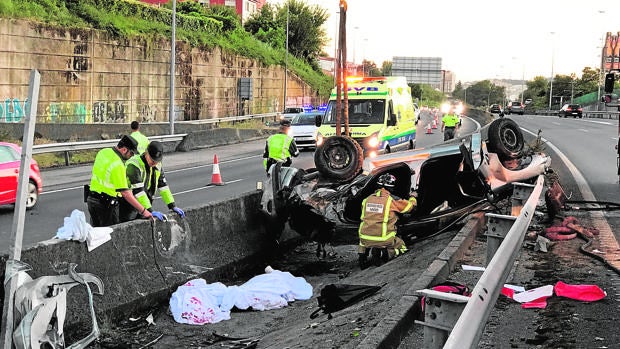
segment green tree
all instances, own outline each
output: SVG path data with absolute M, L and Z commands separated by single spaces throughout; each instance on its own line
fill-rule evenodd
M 503 104 L 504 100 L 506 94 L 505 87 L 496 85 L 490 82 L 490 80 L 483 80 L 476 83 L 467 88 L 467 100 L 468 104 L 478 107 L 487 106 L 487 107 L 491 104 Z
M 381 70 L 378 69 L 375 63 L 375 62 L 364 59 L 362 63 L 363 68 L 364 76 L 368 76 L 372 77 L 383 76 Z
M 461 81 L 458 81 L 455 86 L 455 88 L 452 92 L 452 96 L 455 98 L 465 101 L 466 92 L 462 85 Z
M 274 47 L 281 48 L 286 48 L 286 29 L 288 20 L 288 52 L 311 65 L 315 70 L 319 70 L 318 60 L 323 48 L 328 40 L 323 25 L 328 19 L 327 10 L 316 5 L 311 6 L 300 0 L 288 0 L 286 3 L 265 9 L 259 12 L 246 21 L 244 28 L 258 39 Z M 284 33 L 283 37 L 280 33 Z
M 382 76 L 391 76 L 392 74 L 392 62 L 390 61 L 385 61 L 382 63 L 381 72 Z

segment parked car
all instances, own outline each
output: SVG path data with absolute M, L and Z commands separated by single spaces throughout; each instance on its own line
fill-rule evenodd
M 21 156 L 21 147 L 12 143 L 0 142 L 0 205 L 13 204 L 16 202 Z M 30 163 L 30 176 L 28 184 L 27 192 L 26 209 L 33 209 L 37 203 L 42 190 L 42 180 L 39 167 L 37 161 L 32 159 Z
M 513 101 L 515 102 L 510 102 L 505 110 L 505 113 L 509 115 L 514 113 L 515 114 L 524 115 L 525 109 L 525 105 L 518 101 Z
M 303 108 L 301 107 L 289 107 L 285 108 L 281 116 L 281 120 L 286 120 L 290 121 L 297 115 L 303 112 Z
M 386 154 L 364 159 L 357 154 L 353 139 L 346 136 L 336 136 L 340 141 L 319 146 L 314 154 L 316 169 L 305 170 L 292 167 L 273 166 L 261 200 L 261 214 L 266 231 L 277 239 L 281 234 L 286 223 L 301 235 L 321 243 L 355 240 L 359 226 L 362 200 L 378 189 L 377 180 L 382 174 L 389 173 L 396 177 L 395 194 L 403 199 L 415 195 L 417 199 L 417 206 L 414 212 L 402 216 L 398 223 L 397 234 L 407 241 L 432 233 L 461 216 L 481 206 L 508 196 L 512 189 L 512 182 L 532 183 L 539 175 L 545 173 L 550 163 L 550 157 L 544 154 L 524 150 L 524 139 L 519 127 L 512 119 L 503 118 L 494 120 L 487 128 L 487 138 L 484 142 L 481 132 L 477 131 L 454 142 L 444 142 L 431 147 Z
M 496 104 L 492 104 L 489 109 L 489 112 L 492 113 L 500 114 L 504 111 L 503 110 L 501 106 L 502 105 Z
M 324 115 L 324 111 L 313 111 L 311 112 L 306 112 L 298 114 L 293 118 L 288 132 L 289 136 L 293 137 L 299 149 L 316 148 L 316 133 L 318 128 L 315 123 L 315 117 Z
M 577 117 L 582 118 L 582 114 L 583 110 L 582 106 L 579 104 L 564 104 L 557 114 L 559 115 L 557 116 L 566 118 L 568 116 L 572 116 L 575 118 Z

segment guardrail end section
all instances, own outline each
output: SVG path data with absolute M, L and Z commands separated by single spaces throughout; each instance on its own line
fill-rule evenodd
M 449 335 L 460 316 L 468 301 L 469 297 L 457 294 L 446 293 L 429 289 L 417 290 L 415 293 L 422 296 L 422 307 L 424 315 L 424 320 L 420 321 L 416 320 L 415 323 L 424 326 L 423 333 L 423 347 L 427 349 L 438 349 L 443 347 Z

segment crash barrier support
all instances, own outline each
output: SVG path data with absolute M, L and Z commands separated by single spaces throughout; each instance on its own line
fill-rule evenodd
M 511 271 L 524 239 L 525 234 L 530 224 L 543 189 L 544 177 L 540 175 L 532 192 L 522 209 L 518 217 L 486 214 L 490 219 L 497 220 L 498 224 L 495 230 L 499 234 L 500 226 L 508 222 L 507 217 L 512 217 L 514 222 L 474 288 L 464 307 L 458 316 L 458 319 L 450 331 L 450 324 L 454 309 L 458 309 L 459 305 L 449 304 L 462 302 L 459 297 L 450 296 L 439 298 L 429 290 L 418 290 L 419 294 L 429 295 L 432 299 L 425 302 L 425 306 L 429 302 L 439 309 L 443 307 L 451 309 L 451 311 L 444 310 L 437 312 L 427 308 L 424 312 L 424 325 L 434 329 L 424 329 L 424 341 L 426 349 L 442 348 L 447 349 L 477 348 L 480 338 L 503 285 Z M 444 343 L 445 336 L 437 331 L 450 332 Z M 427 339 L 426 333 L 431 333 L 434 337 Z M 426 325 L 429 323 L 434 326 Z
M 77 271 L 97 275 L 105 285 L 105 295 L 94 297 L 96 316 L 101 323 L 115 323 L 130 316 L 144 312 L 155 304 L 168 303 L 170 294 L 180 285 L 194 278 L 203 278 L 209 283 L 216 282 L 242 271 L 264 268 L 265 261 L 273 256 L 276 246 L 275 241 L 266 237 L 259 212 L 262 190 L 249 192 L 224 200 L 186 209 L 186 218 L 181 218 L 175 214 L 169 214 L 167 222 L 143 220 L 137 220 L 112 226 L 112 239 L 89 252 L 86 243 L 53 239 L 42 242 L 23 251 L 21 261 L 32 266 L 31 277 L 64 274 L 71 263 L 77 264 Z M 67 299 L 66 331 L 90 325 L 89 309 L 85 301 L 85 290 L 76 290 Z M 287 228 L 279 241 L 281 246 L 289 246 L 300 238 Z M 0 268 L 5 271 L 6 255 L 0 255 Z
M 506 236 L 516 219 L 516 217 L 508 215 L 503 215 L 490 213 L 486 213 L 487 221 L 487 232 L 484 234 L 487 238 L 487 246 L 486 263 L 488 265 L 506 237 Z
M 424 326 L 423 337 L 423 348 L 441 348 L 446 341 L 454 325 L 458 319 L 469 299 L 467 296 L 436 291 L 435 290 L 423 289 L 415 293 L 423 297 L 425 314 L 429 313 L 429 316 L 425 316 L 424 321 L 415 320 L 415 323 Z
M 511 213 L 512 216 L 518 216 L 520 213 L 524 204 L 531 195 L 535 187 L 535 185 L 524 183 L 515 182 L 517 183 L 513 183 L 513 193 L 511 199 L 512 208 Z

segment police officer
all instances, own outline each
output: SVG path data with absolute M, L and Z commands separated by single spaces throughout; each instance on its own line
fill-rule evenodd
M 442 118 L 442 122 L 441 131 L 444 132 L 444 141 L 446 141 L 454 138 L 456 129 L 459 125 L 460 121 L 459 117 L 456 114 L 453 106 L 451 106 L 449 112 L 445 113 Z
M 153 211 L 152 204 L 155 193 L 158 189 L 163 202 L 167 204 L 168 208 L 179 214 L 181 217 L 185 217 L 184 211 L 176 206 L 173 196 L 167 182 L 163 171 L 161 162 L 163 157 L 163 145 L 157 141 L 153 141 L 148 144 L 146 151 L 140 155 L 136 155 L 129 159 L 126 164 L 126 168 L 127 178 L 133 194 L 140 204 L 155 217 L 163 221 L 165 219 L 162 213 L 157 211 Z M 120 218 L 121 222 L 129 221 L 136 219 L 139 213 L 134 207 L 125 200 L 121 200 L 120 205 Z
M 102 149 L 97 154 L 93 166 L 92 175 L 87 200 L 87 204 L 93 227 L 109 226 L 119 223 L 119 200 L 121 197 L 136 209 L 145 218 L 152 218 L 152 214 L 143 207 L 136 199 L 129 188 L 126 175 L 125 162 L 127 160 L 137 152 L 137 142 L 131 136 L 124 135 L 115 147 Z
M 300 154 L 299 153 L 294 139 L 287 134 L 290 126 L 290 121 L 286 120 L 281 120 L 279 128 L 279 132 L 271 136 L 267 139 L 263 156 L 263 165 L 266 171 L 269 172 L 269 168 L 274 164 L 278 162 L 284 162 L 283 166 L 290 166 L 292 163 L 291 156 L 296 157 Z
M 133 132 L 129 135 L 136 140 L 138 144 L 137 148 L 138 150 L 138 154 L 142 154 L 146 149 L 149 143 L 148 139 L 145 135 L 140 132 L 140 123 L 137 121 L 132 121 L 130 125 L 132 131 Z
M 359 263 L 361 269 L 365 269 L 372 264 L 379 265 L 402 254 L 407 251 L 406 245 L 402 239 L 396 236 L 396 229 L 395 225 L 398 218 L 396 213 L 406 213 L 412 211 L 416 204 L 415 196 L 411 196 L 409 200 L 401 199 L 391 193 L 396 183 L 396 178 L 391 174 L 387 173 L 380 176 L 377 182 L 380 188 L 374 193 L 363 200 L 362 205 L 361 221 L 358 232 L 360 241 L 358 249 Z M 371 259 L 367 260 L 369 255 L 371 255 Z

